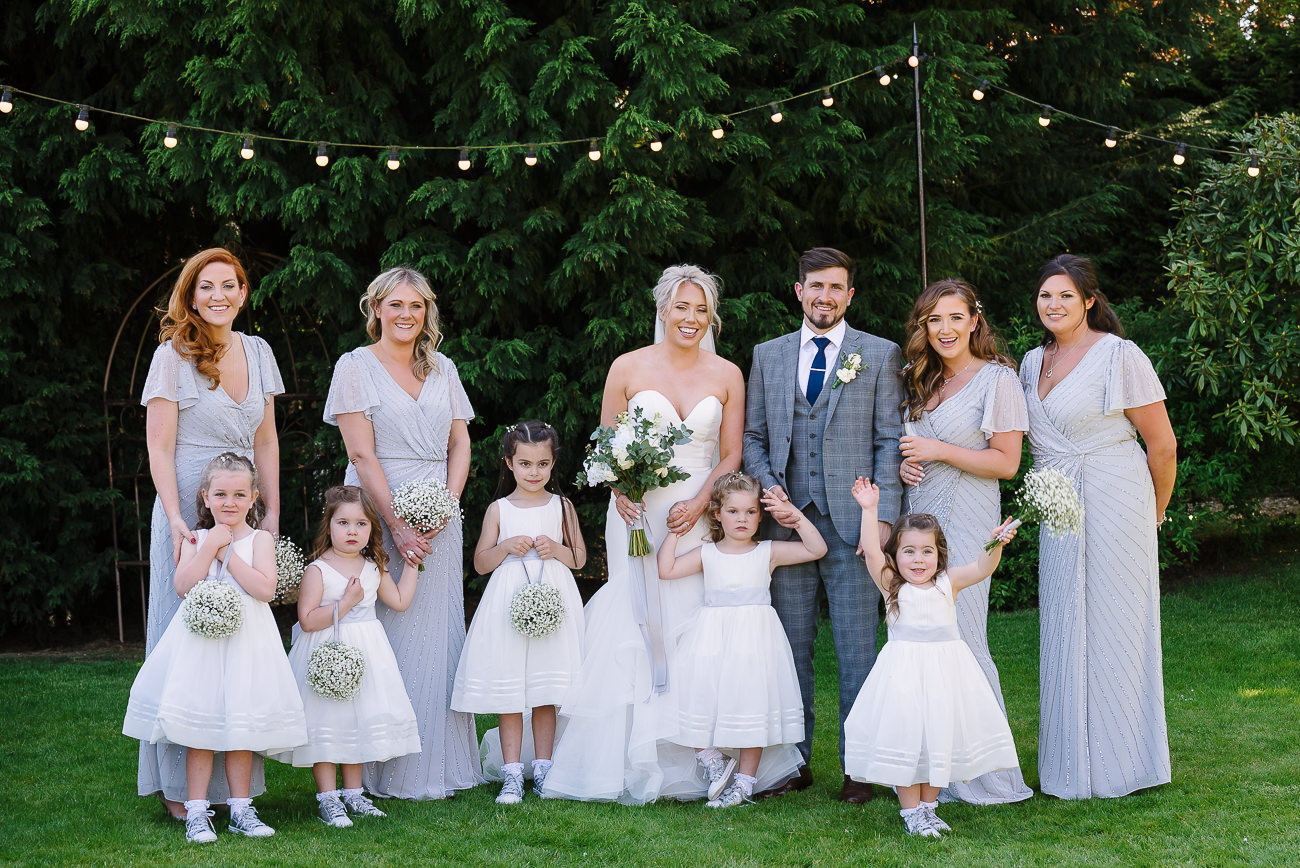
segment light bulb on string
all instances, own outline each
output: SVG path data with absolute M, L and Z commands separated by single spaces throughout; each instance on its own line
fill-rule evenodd
M 783 115 L 776 103 L 772 101 L 769 105 L 771 113 L 771 121 L 774 123 L 780 123 L 783 119 Z
M 387 168 L 392 171 L 399 169 L 401 165 L 399 151 L 395 148 L 391 148 L 389 152 L 386 164 Z
M 458 164 L 458 168 L 463 171 L 468 171 L 471 167 L 471 162 L 468 149 L 462 149 L 459 154 Z
M 1105 147 L 1110 148 L 1116 147 L 1118 139 L 1117 140 L 1118 132 L 1117 127 L 1111 126 L 1108 131 L 1104 143 Z
M 1048 127 L 1051 122 L 1052 107 L 1048 105 L 1042 105 L 1042 111 L 1038 119 L 1039 126 Z
M 834 98 L 829 87 L 823 89 L 823 94 L 821 100 L 823 106 L 828 108 L 834 105 Z
M 588 156 L 591 161 L 596 162 L 600 160 L 602 155 L 598 145 L 597 140 L 593 138 L 589 143 L 589 151 Z
M 322 168 L 327 167 L 330 161 L 327 150 L 327 145 L 323 142 L 319 142 L 317 148 L 315 159 L 316 164 Z
M 175 148 L 178 144 L 177 129 L 175 124 L 169 124 L 163 139 L 164 146 L 169 149 Z
M 722 125 L 720 124 L 712 130 L 712 135 L 715 139 L 720 140 L 725 137 L 725 131 Z
M 972 96 L 975 101 L 981 101 L 983 100 L 990 85 L 989 81 L 983 78 L 972 92 Z
M 908 57 L 907 59 L 908 67 L 915 68 L 919 67 L 920 58 L 915 49 Z
M 656 152 L 656 153 L 662 151 L 663 145 L 663 137 L 657 134 L 651 141 L 649 145 L 651 151 Z
M 243 159 L 248 160 L 252 159 L 254 155 L 253 138 L 248 136 L 244 136 L 240 151 L 240 155 Z
M 878 78 L 878 81 L 881 86 L 888 86 L 892 80 L 889 74 L 885 73 L 880 66 L 876 66 L 874 71 Z
M 1178 146 L 1172 160 L 1175 165 L 1180 166 L 1184 164 L 1186 160 L 1185 151 L 1186 153 L 1186 145 L 1183 143 L 1178 143 Z
M 13 108 L 12 89 L 8 87 L 4 87 L 2 96 L 0 94 L 0 113 L 9 114 Z
M 82 104 L 79 108 L 79 112 L 74 124 L 75 128 L 79 131 L 85 131 L 89 128 L 88 107 Z
M 1247 170 L 1248 175 L 1253 178 L 1258 177 L 1260 173 L 1260 168 L 1257 154 L 1252 152 L 1250 158 Z
M 538 160 L 535 146 L 531 144 L 527 146 L 527 147 L 524 159 L 525 164 L 530 167 L 537 165 Z

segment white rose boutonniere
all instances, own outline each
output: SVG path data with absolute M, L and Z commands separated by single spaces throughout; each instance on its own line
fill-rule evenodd
M 832 389 L 838 388 L 842 384 L 850 383 L 855 379 L 859 372 L 869 367 L 863 363 L 860 353 L 855 351 L 851 353 L 842 353 L 840 359 L 840 366 L 835 372 L 836 380 L 832 385 Z

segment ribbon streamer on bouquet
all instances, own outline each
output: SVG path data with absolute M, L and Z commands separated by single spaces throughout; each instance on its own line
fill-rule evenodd
M 663 629 L 656 556 L 656 543 L 645 519 L 646 510 L 643 504 L 638 504 L 640 514 L 632 528 L 643 530 L 650 544 L 650 553 L 643 556 L 628 555 L 629 564 L 633 578 L 630 591 L 634 619 L 640 628 L 650 661 L 652 684 L 652 693 L 665 693 L 668 688 L 668 674 Z
M 521 563 L 525 572 L 526 584 L 540 584 L 544 565 L 540 556 L 534 547 L 523 556 L 511 554 L 506 557 L 507 562 L 513 561 Z M 535 577 L 529 568 L 534 564 L 537 568 L 537 573 Z

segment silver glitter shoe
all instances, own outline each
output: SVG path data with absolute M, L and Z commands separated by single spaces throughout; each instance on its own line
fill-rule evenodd
M 497 804 L 518 804 L 522 801 L 524 792 L 523 777 L 522 771 L 515 773 L 506 773 L 504 782 L 500 793 L 495 800 Z
M 908 835 L 936 838 L 942 838 L 940 832 L 930 821 L 929 817 L 924 809 L 916 808 L 906 814 L 901 813 Z
M 551 766 L 549 764 L 545 766 L 534 766 L 533 771 L 533 783 L 532 787 L 534 792 L 540 795 L 543 789 L 545 780 L 550 770 Z
M 189 812 L 185 818 L 186 832 L 186 841 L 192 843 L 211 843 L 216 841 L 217 837 L 211 819 L 216 813 L 211 810 Z
M 381 810 L 363 793 L 345 794 L 341 795 L 343 803 L 351 814 L 358 816 L 383 818 L 387 814 Z
M 738 759 L 723 754 L 703 764 L 710 783 L 708 790 L 708 799 L 712 800 L 717 799 L 729 783 L 738 764 Z
M 233 833 L 255 838 L 271 837 L 276 833 L 273 828 L 261 821 L 252 805 L 237 809 L 232 809 L 228 829 Z
M 337 794 L 331 794 L 318 799 L 318 816 L 321 822 L 335 828 L 345 828 L 354 826 Z
M 706 806 L 713 808 L 727 808 L 742 805 L 753 801 L 741 786 L 740 782 L 733 780 L 722 792 L 719 796 L 706 802 Z
M 937 816 L 935 807 L 928 806 L 923 806 L 923 810 L 930 825 L 940 832 L 951 832 L 952 830 L 949 825 Z

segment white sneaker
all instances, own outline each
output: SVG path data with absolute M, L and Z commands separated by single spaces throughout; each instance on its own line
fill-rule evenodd
M 228 828 L 231 832 L 249 837 L 259 838 L 270 837 L 275 834 L 275 830 L 257 817 L 256 809 L 251 805 L 238 809 L 232 809 Z
M 211 819 L 216 813 L 211 810 L 189 812 L 185 818 L 186 832 L 186 841 L 192 843 L 212 843 L 218 840 Z
M 545 766 L 534 766 L 533 773 L 533 791 L 540 795 L 543 789 L 545 780 L 550 770 L 551 766 L 549 764 Z
M 522 771 L 517 773 L 507 773 L 501 790 L 495 801 L 499 804 L 518 804 L 522 802 L 524 793 L 523 776 Z
M 724 754 L 709 761 L 704 766 L 710 781 L 708 792 L 708 799 L 712 800 L 717 799 L 729 783 L 739 761 L 734 757 L 729 757 Z
M 349 812 L 356 816 L 373 817 L 386 817 L 386 813 L 376 807 L 370 799 L 362 793 L 345 794 L 341 797 L 343 802 Z
M 318 816 L 320 821 L 331 827 L 338 828 L 352 827 L 353 823 L 349 817 L 338 795 L 332 793 L 318 799 Z
M 927 805 L 922 808 L 930 825 L 941 832 L 951 832 L 952 830 L 949 825 L 937 816 L 935 808 Z
M 706 802 L 706 806 L 713 808 L 724 808 L 737 806 L 753 802 L 738 781 L 733 780 L 722 792 L 719 796 Z

